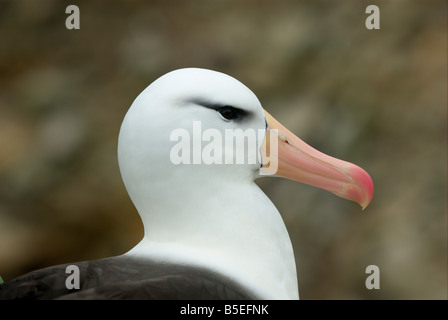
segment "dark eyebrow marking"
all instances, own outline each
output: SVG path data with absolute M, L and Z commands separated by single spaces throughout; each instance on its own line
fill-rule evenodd
M 208 101 L 201 99 L 192 99 L 188 101 L 188 102 L 211 109 L 220 112 L 218 111 L 222 110 L 226 108 L 230 108 L 234 110 L 233 111 L 237 113 L 237 119 L 233 119 L 238 121 L 243 119 L 244 118 L 245 118 L 251 114 L 251 112 L 235 107 L 231 105 L 225 104 L 216 103 Z

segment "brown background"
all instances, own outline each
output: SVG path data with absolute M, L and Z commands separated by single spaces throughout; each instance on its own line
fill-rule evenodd
M 447 299 L 447 252 L 446 185 L 447 13 L 445 1 L 304 1 L 159 1 L 98 1 L 0 1 L 0 275 L 6 280 L 30 270 L 52 264 L 97 258 L 124 253 L 143 236 L 140 220 L 122 184 L 116 158 L 116 143 L 121 120 L 135 97 L 157 77 L 174 69 L 193 66 L 223 71 L 239 79 L 255 92 L 267 110 L 300 137 L 323 152 L 358 164 L 369 172 L 375 182 L 375 197 L 365 212 L 355 204 L 314 188 L 282 179 L 265 179 L 258 182 L 281 212 L 289 230 L 296 253 L 301 299 Z M 370 4 L 379 4 L 382 29 L 369 31 L 365 26 L 365 8 Z M 65 27 L 65 7 L 75 3 L 80 7 L 81 29 L 69 31 Z M 381 269 L 381 290 L 367 290 L 365 268 L 373 263 Z

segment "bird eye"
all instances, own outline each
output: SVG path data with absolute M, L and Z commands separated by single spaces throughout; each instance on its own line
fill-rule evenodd
M 229 120 L 233 120 L 238 118 L 238 113 L 236 108 L 229 106 L 225 106 L 218 109 L 217 110 L 221 115 L 224 119 Z

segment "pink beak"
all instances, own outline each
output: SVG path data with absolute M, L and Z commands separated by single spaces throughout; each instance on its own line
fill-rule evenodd
M 325 154 L 320 152 L 308 145 L 288 130 L 267 112 L 265 111 L 268 128 L 264 142 L 261 148 L 263 160 L 263 163 L 269 161 L 265 166 L 264 164 L 260 170 L 261 175 L 272 174 L 287 178 L 317 187 L 331 192 L 343 198 L 355 201 L 360 204 L 363 209 L 368 206 L 373 196 L 374 190 L 373 182 L 368 173 L 361 168 L 351 163 L 331 157 Z

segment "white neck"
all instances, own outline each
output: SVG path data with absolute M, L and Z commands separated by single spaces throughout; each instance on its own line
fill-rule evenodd
M 184 183 L 153 188 L 145 194 L 129 191 L 131 197 L 139 212 L 145 227 L 145 235 L 142 241 L 126 254 L 187 264 L 204 266 L 230 277 L 266 299 L 298 299 L 297 277 L 292 246 L 282 218 L 273 204 L 250 178 L 245 182 L 222 181 L 203 183 L 188 178 Z M 165 190 L 170 190 L 170 199 L 166 198 Z

